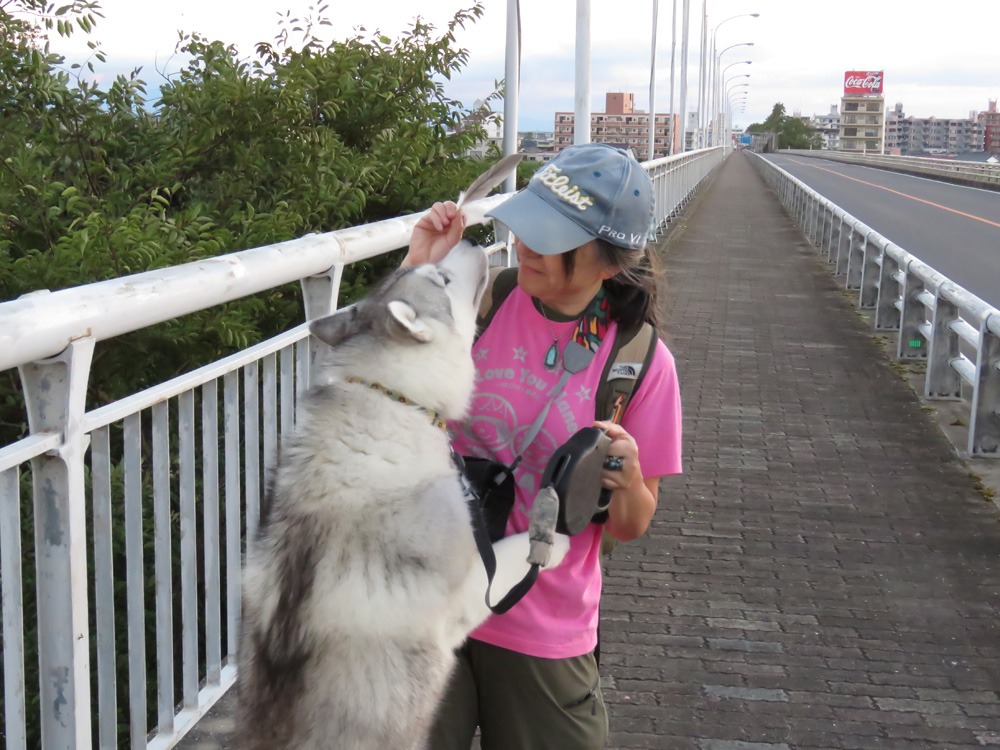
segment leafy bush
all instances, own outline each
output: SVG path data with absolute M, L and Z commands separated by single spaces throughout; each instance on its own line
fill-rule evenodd
M 252 58 L 243 60 L 232 46 L 191 33 L 178 45 L 191 62 L 162 86 L 158 102 L 150 106 L 140 69 L 119 77 L 104 90 L 63 65 L 44 40 L 47 29 L 69 34 L 74 26 L 89 32 L 99 14 L 98 3 L 76 0 L 56 9 L 42 0 L 14 0 L 0 7 L 0 154 L 0 300 L 40 289 L 58 289 L 155 269 L 409 213 L 456 194 L 482 167 L 462 155 L 483 136 L 482 126 L 460 127 L 470 113 L 444 94 L 442 83 L 466 65 L 468 51 L 454 47 L 457 28 L 482 16 L 482 3 L 457 12 L 442 34 L 418 19 L 398 40 L 375 34 L 322 44 L 311 30 L 327 21 L 286 18 L 273 44 L 260 44 Z M 95 406 L 274 334 L 303 319 L 298 289 L 275 290 L 98 345 L 88 403 Z M 399 260 L 393 256 L 358 264 L 345 272 L 343 299 L 350 301 Z M 9 408 L 14 379 L 9 373 L 0 383 L 0 435 L 6 443 L 19 432 L 24 418 Z M 291 43 L 289 25 L 301 31 L 298 43 Z

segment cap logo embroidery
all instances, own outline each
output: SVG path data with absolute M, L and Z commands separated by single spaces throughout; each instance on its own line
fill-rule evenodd
M 634 245 L 639 243 L 642 239 L 642 235 L 632 233 L 631 235 L 614 229 L 606 225 L 602 225 L 598 231 L 598 236 L 604 236 L 613 238 L 621 242 L 629 242 Z
M 584 211 L 595 203 L 593 198 L 582 193 L 577 185 L 571 185 L 569 177 L 561 174 L 563 170 L 550 164 L 541 170 L 536 177 L 542 185 L 548 188 L 561 199 L 574 206 L 579 210 Z

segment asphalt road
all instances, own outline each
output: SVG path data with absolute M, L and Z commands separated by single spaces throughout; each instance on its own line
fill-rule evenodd
M 767 158 L 870 227 L 991 305 L 1000 308 L 1000 192 L 967 187 L 888 171 L 814 158 L 769 154 Z

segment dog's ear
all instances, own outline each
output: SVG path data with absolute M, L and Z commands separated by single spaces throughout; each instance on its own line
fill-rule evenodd
M 421 320 L 412 306 L 399 299 L 388 302 L 387 308 L 391 316 L 408 334 L 421 343 L 430 342 L 433 338 L 433 331 Z
M 328 316 L 314 320 L 309 325 L 310 333 L 321 341 L 331 346 L 335 346 L 358 331 L 356 323 L 358 316 L 357 304 L 352 306 L 339 310 Z

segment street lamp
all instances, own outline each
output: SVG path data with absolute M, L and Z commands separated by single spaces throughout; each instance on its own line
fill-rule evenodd
M 746 46 L 754 46 L 754 42 L 745 42 L 730 45 L 718 53 L 713 55 L 711 66 L 711 70 L 708 101 L 707 105 L 709 120 L 713 127 L 721 103 L 719 102 L 720 94 L 718 85 L 721 78 L 718 73 L 718 69 L 724 54 L 729 50 L 737 47 Z
M 719 22 L 714 28 L 712 32 L 711 43 L 711 57 L 710 61 L 714 71 L 715 64 L 716 35 L 720 27 L 729 21 L 743 17 L 750 17 L 757 18 L 761 14 L 754 12 L 756 13 L 744 13 L 731 16 Z M 706 94 L 705 101 L 707 105 L 708 100 L 708 96 Z
M 736 88 L 745 87 L 749 87 L 749 82 L 742 82 L 726 88 L 726 94 L 728 98 L 730 92 Z M 735 79 L 740 78 L 749 78 L 751 74 L 747 73 L 748 74 L 741 74 L 734 76 L 726 81 L 726 83 Z
M 732 132 L 734 115 L 737 113 L 743 113 L 746 111 L 747 95 L 747 90 L 735 92 L 728 100 L 728 106 L 726 110 L 723 114 L 723 118 L 725 122 L 725 139 L 724 143 L 728 146 L 732 141 Z
M 719 82 L 725 80 L 725 72 L 731 67 L 735 65 L 744 64 L 750 65 L 753 61 L 747 60 L 730 63 L 713 79 L 712 88 L 712 106 L 711 108 L 713 141 L 716 141 L 715 145 L 719 145 L 719 134 L 722 129 L 722 123 L 720 120 L 722 105 L 722 92 Z M 721 57 L 725 50 L 716 57 L 716 69 L 721 59 Z M 749 46 L 753 46 L 752 43 L 743 43 Z M 743 45 L 739 44 L 725 49 Z

